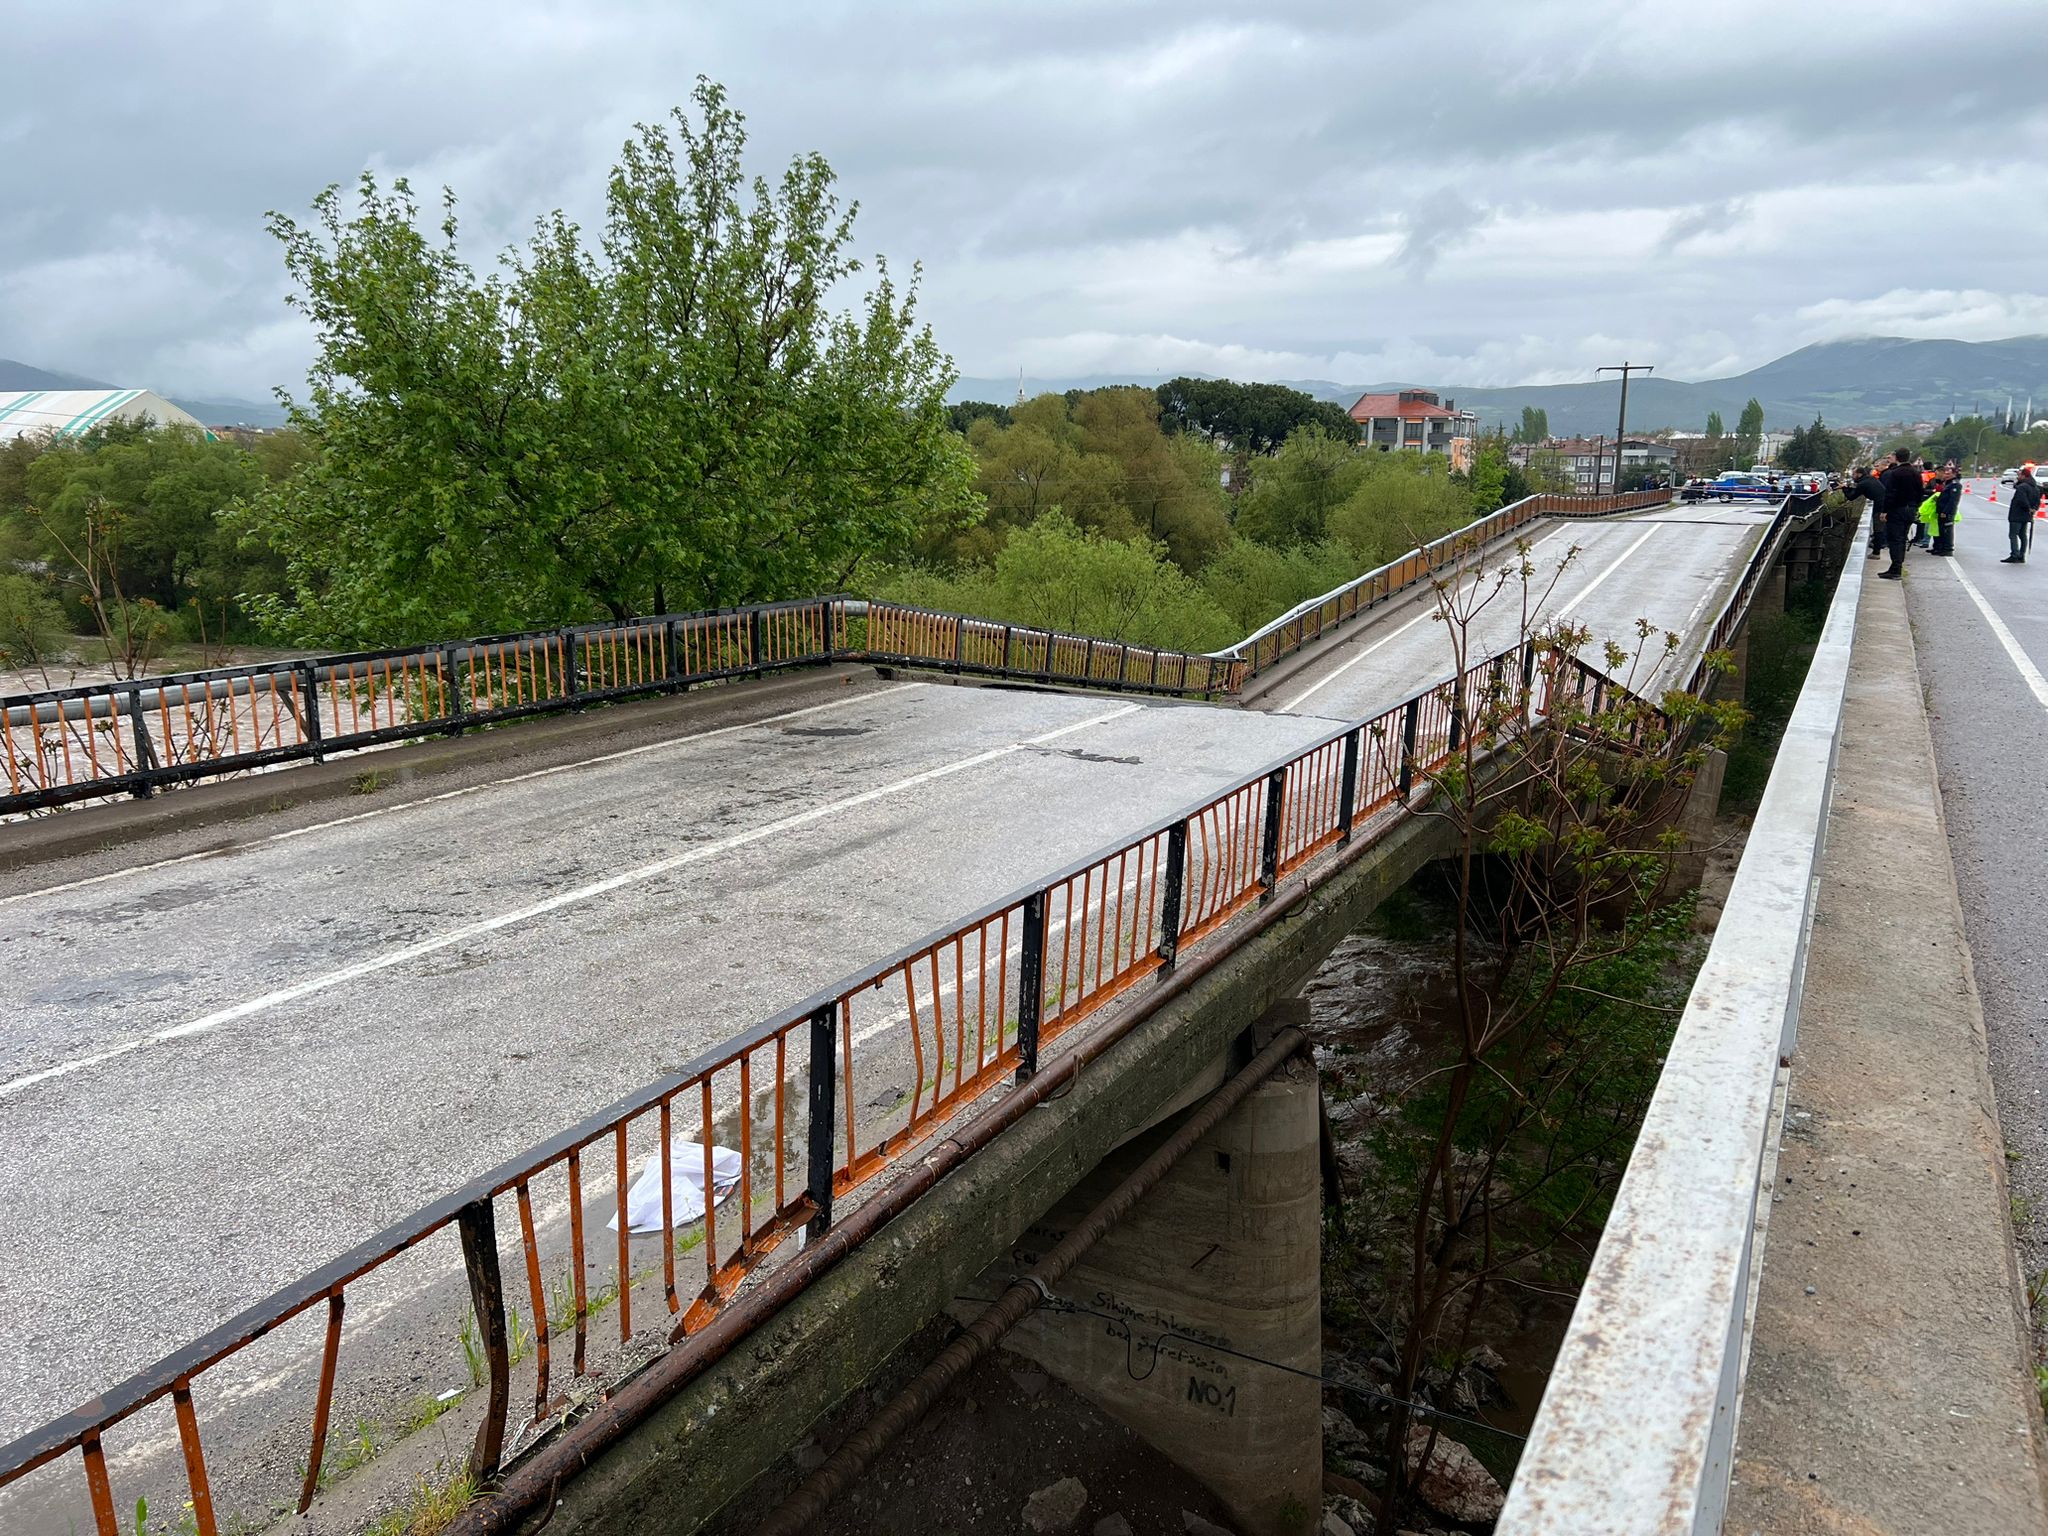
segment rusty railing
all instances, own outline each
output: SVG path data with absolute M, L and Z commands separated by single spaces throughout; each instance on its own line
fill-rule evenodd
M 1472 730 L 1494 739 L 1565 705 L 1594 714 L 1652 709 L 1581 662 L 1522 645 L 1325 738 L 1125 841 L 1003 898 L 759 1025 L 411 1215 L 68 1414 L 0 1448 L 0 1487 L 76 1452 L 99 1536 L 119 1536 L 104 1436 L 149 1407 L 170 1398 L 198 1536 L 217 1531 L 195 1388 L 207 1371 L 304 1313 L 325 1318 L 299 1505 L 303 1512 L 321 1483 L 351 1287 L 440 1232 L 454 1230 L 487 1369 L 486 1410 L 468 1461 L 479 1480 L 498 1471 L 509 1434 L 543 1425 L 567 1405 L 559 1356 L 566 1345 L 569 1382 L 587 1377 L 603 1310 L 614 1309 L 621 1348 L 649 1332 L 635 1317 L 635 1286 L 654 1287 L 655 1264 L 634 1262 L 634 1236 L 659 1237 L 659 1324 L 672 1346 L 705 1329 L 759 1263 L 799 1230 L 822 1236 L 840 1203 L 997 1082 L 1031 1076 L 1050 1044 L 1270 893 L 1279 879 L 1360 832 L 1382 836 L 1416 787 L 1458 753 Z M 532 1406 L 515 1408 L 507 1310 L 524 1301 L 531 1321 Z M 618 1231 L 604 1260 L 612 1276 L 604 1295 L 590 1295 L 591 1221 L 608 1211 Z M 566 1254 L 536 1215 L 537 1197 L 566 1196 Z M 498 1220 L 506 1212 L 518 1229 L 519 1273 L 501 1273 Z M 922 658 L 959 634 L 940 625 L 902 652 Z M 873 1090 L 899 1076 L 907 1054 L 912 1086 L 890 1101 Z M 508 664 L 523 677 L 536 650 L 525 648 Z M 633 1197 L 658 1180 L 658 1200 Z
M 67 688 L 0 699 L 0 815 L 119 795 L 148 797 L 161 788 L 396 742 L 736 678 L 845 661 L 879 661 L 1147 694 L 1198 696 L 1234 691 L 1244 670 L 1234 661 L 843 597 L 831 597 L 719 611 L 638 619 L 384 651 L 325 656 Z
M 1333 629 L 1409 589 L 1491 541 L 1546 517 L 1597 517 L 1667 505 L 1673 495 L 1668 489 L 1600 495 L 1539 494 L 1525 497 L 1290 610 L 1217 656 L 1242 661 L 1247 677 L 1257 674 Z

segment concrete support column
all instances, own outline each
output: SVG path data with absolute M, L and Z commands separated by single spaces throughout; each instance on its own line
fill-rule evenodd
M 1750 635 L 1749 626 L 1745 623 L 1728 647 L 1733 661 L 1732 669 L 1718 675 L 1712 687 L 1713 694 L 1717 699 L 1739 701 L 1746 697 L 1747 661 Z M 1782 566 L 1776 580 L 1782 583 Z M 1769 593 L 1769 578 L 1765 584 L 1765 594 Z
M 1314 1528 L 1321 1497 L 1320 1387 L 1320 1175 L 1316 1073 L 1311 1063 L 1297 1058 L 1260 1086 L 1069 1274 L 1057 1304 L 1041 1308 L 1005 1338 L 1004 1347 L 1032 1358 L 1143 1435 L 1214 1489 L 1246 1536 L 1288 1536 Z M 1021 1239 L 1015 1266 L 994 1268 L 983 1277 L 989 1295 L 1054 1242 L 1171 1131 L 1172 1121 L 1120 1148 Z
M 1698 889 L 1715 839 L 1715 826 L 1727 763 L 1727 754 L 1719 749 L 1710 749 L 1696 774 L 1686 802 L 1678 817 L 1677 828 L 1685 840 L 1683 850 L 1674 858 L 1670 891 L 1673 897 Z

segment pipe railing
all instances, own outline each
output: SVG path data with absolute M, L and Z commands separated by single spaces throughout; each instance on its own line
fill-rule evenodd
M 1202 697 L 1236 690 L 1244 672 L 1237 661 L 837 596 L 392 649 L 232 667 L 54 690 L 0 700 L 0 815 L 125 794 L 146 798 L 161 788 L 391 743 L 743 677 L 849 661 L 884 662 L 1145 694 Z
M 198 1536 L 216 1533 L 196 1389 L 207 1371 L 304 1313 L 326 1320 L 298 1508 L 305 1510 L 320 1485 L 350 1289 L 435 1235 L 453 1230 L 478 1324 L 486 1407 L 467 1465 L 479 1480 L 497 1472 L 509 1437 L 546 1424 L 569 1404 L 557 1358 L 566 1346 L 571 1386 L 588 1376 L 602 1307 L 614 1308 L 621 1351 L 649 1330 L 634 1326 L 638 1287 L 660 1285 L 655 1319 L 673 1345 L 708 1327 L 760 1262 L 799 1231 L 814 1239 L 831 1230 L 838 1207 L 998 1082 L 1031 1078 L 1048 1046 L 1272 893 L 1281 878 L 1361 834 L 1381 838 L 1397 824 L 1411 795 L 1479 735 L 1496 742 L 1535 721 L 1635 713 L 1634 730 L 1663 716 L 1583 662 L 1523 643 L 1249 775 L 1229 789 L 995 902 L 721 1044 L 689 1064 L 452 1191 L 69 1413 L 0 1448 L 0 1487 L 76 1451 L 98 1536 L 119 1536 L 104 1437 L 164 1398 L 172 1401 Z M 506 1308 L 526 1302 L 531 1323 L 531 1407 L 515 1406 Z M 587 1217 L 608 1211 L 616 1225 L 607 1297 L 587 1295 Z M 517 1223 L 524 1272 L 502 1272 L 499 1216 Z M 557 1195 L 569 1213 L 565 1243 L 535 1220 Z M 900 1080 L 907 1065 L 914 1088 L 882 1110 L 876 1086 Z M 658 1239 L 659 1258 L 633 1256 L 634 1234 Z M 656 1182 L 659 1194 L 642 1202 L 633 1192 Z
M 1593 517 L 1664 503 L 1660 491 L 1596 496 L 1537 495 L 1518 501 L 1292 610 L 1226 652 L 1199 655 L 895 604 L 835 596 L 113 681 L 0 698 L 0 816 L 124 794 L 144 799 L 167 787 L 623 699 L 797 668 L 858 660 L 1155 695 L 1207 697 L 1235 693 L 1255 671 L 1489 542 L 1543 516 Z
M 1489 542 L 1546 517 L 1601 517 L 1670 504 L 1669 489 L 1597 495 L 1535 494 L 1501 508 L 1319 596 L 1304 601 L 1216 656 L 1241 660 L 1251 677 L 1358 615 L 1411 588 Z

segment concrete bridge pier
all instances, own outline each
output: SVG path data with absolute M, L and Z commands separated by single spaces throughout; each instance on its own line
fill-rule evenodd
M 1296 1057 L 1255 1090 L 1071 1271 L 1060 1291 L 1005 1337 L 1004 1348 L 1029 1357 L 1149 1440 L 1217 1492 L 1246 1536 L 1296 1536 L 1315 1527 L 1321 1499 L 1320 1283 L 1321 1179 L 1317 1077 L 1312 1063 Z M 989 1267 L 976 1294 L 993 1295 L 1055 1243 L 1171 1132 L 1173 1121 L 1123 1145 L 1021 1237 L 1012 1262 Z

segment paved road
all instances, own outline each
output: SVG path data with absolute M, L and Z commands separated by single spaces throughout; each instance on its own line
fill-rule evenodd
M 2018 1211 L 2022 1267 L 2029 1278 L 2048 1266 L 2048 900 L 2048 816 L 2043 815 L 2044 767 L 2048 758 L 2048 538 L 2025 566 L 2006 566 L 2005 490 L 1988 481 L 1972 481 L 1957 533 L 1957 555 L 1949 561 L 1909 551 L 1906 587 L 1920 674 L 1929 705 L 1947 827 L 1985 1019 L 2003 1132 L 2016 1160 L 2009 1171 Z
M 1527 596 L 1535 628 L 1548 621 L 1569 620 L 1592 630 L 1588 659 L 1600 665 L 1602 642 L 1611 639 L 1633 651 L 1638 618 L 1686 637 L 1674 655 L 1649 657 L 1635 682 L 1651 694 L 1680 680 L 1696 661 L 1712 619 L 1770 521 L 1768 511 L 1711 506 L 1685 507 L 1610 521 L 1559 522 L 1537 529 L 1532 535 Z M 1416 595 L 1324 650 L 1312 667 L 1288 679 L 1261 700 L 1262 707 L 1352 720 L 1370 715 L 1454 671 L 1450 641 L 1430 595 Z M 1515 643 L 1523 629 L 1523 583 L 1514 577 L 1472 619 L 1470 656 L 1483 657 Z M 1465 584 L 1493 593 L 1495 578 L 1483 575 Z
M 149 864 L 150 851 L 30 871 L 0 891 L 0 1126 L 18 1157 L 13 1194 L 0 1209 L 0 1306 L 16 1325 L 0 1333 L 0 1442 L 83 1398 L 459 1183 L 920 933 L 1225 785 L 1347 720 L 1377 712 L 1452 670 L 1446 636 L 1418 601 L 1375 616 L 1255 711 L 932 684 L 868 684 L 813 708 L 697 734 L 461 795 L 245 832 L 229 849 Z M 1548 607 L 1624 638 L 1635 618 L 1695 628 L 1745 561 L 1766 519 L 1747 511 L 1679 509 L 1645 518 L 1564 525 L 1538 534 L 1539 584 L 1574 544 Z M 423 1277 L 409 1302 L 403 1275 L 360 1325 L 386 1328 L 416 1363 L 386 1384 L 396 1395 L 443 1386 L 461 1299 Z M 229 1436 L 296 1431 L 307 1397 L 304 1351 L 236 1375 Z M 1487 615 L 1485 645 L 1505 644 L 1514 626 L 1504 609 Z M 167 1457 L 165 1423 L 134 1441 Z M 35 1506 L 57 1523 L 64 1499 Z

